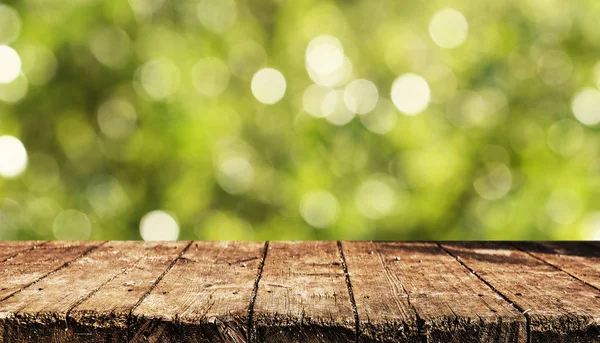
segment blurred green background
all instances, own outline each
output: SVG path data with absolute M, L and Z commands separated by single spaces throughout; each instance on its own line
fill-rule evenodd
M 0 2 L 0 239 L 581 239 L 600 239 L 600 67 L 598 55 L 600 48 L 600 2 L 592 0 L 424 1 L 144 0 L 21 0 Z

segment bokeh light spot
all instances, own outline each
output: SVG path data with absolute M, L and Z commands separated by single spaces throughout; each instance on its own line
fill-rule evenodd
M 105 102 L 99 107 L 97 117 L 98 123 L 101 130 L 107 137 L 117 139 L 125 137 L 131 134 L 134 130 L 136 126 L 137 118 L 136 110 L 130 102 L 124 98 L 114 98 Z
M 168 213 L 160 210 L 156 210 L 146 214 L 142 219 L 140 223 L 140 234 L 144 241 L 164 241 L 177 240 L 179 233 L 179 225 L 176 219 Z
M 122 66 L 127 62 L 131 55 L 131 40 L 125 31 L 117 27 L 105 27 L 93 33 L 89 41 L 90 49 L 95 58 L 104 65 L 111 68 L 117 68 Z
M 21 31 L 21 20 L 18 14 L 18 12 L 8 5 L 0 4 L 0 44 L 9 44 L 17 39 Z
M 321 229 L 328 227 L 335 223 L 338 217 L 339 211 L 339 204 L 336 198 L 331 193 L 324 190 L 314 190 L 307 193 L 302 197 L 300 205 L 300 213 L 306 222 L 313 227 Z
M 491 163 L 486 166 L 484 173 L 477 178 L 475 180 L 473 184 L 476 191 L 482 198 L 489 200 L 496 200 L 505 196 L 510 190 L 512 186 L 512 175 L 510 170 L 506 165 L 497 163 Z
M 322 105 L 321 110 L 326 120 L 335 125 L 339 126 L 344 125 L 348 123 L 354 118 L 355 114 L 347 108 L 344 102 L 344 91 L 340 90 L 332 90 L 324 99 Z
M 462 13 L 454 9 L 448 8 L 435 13 L 430 22 L 429 27 L 429 34 L 433 41 L 440 47 L 449 49 L 457 47 L 465 41 L 468 34 L 468 24 Z
M 593 126 L 600 123 L 600 91 L 595 89 L 584 89 L 575 94 L 571 107 L 576 119 L 582 123 L 589 126 Z
M 355 196 L 355 203 L 360 213 L 371 219 L 380 219 L 390 214 L 396 205 L 396 196 L 390 182 L 386 182 L 378 177 L 370 177 L 361 184 L 357 190 Z
M 581 226 L 582 232 L 585 236 L 586 239 L 597 241 L 600 241 L 600 212 L 593 212 L 588 214 L 583 218 Z
M 228 66 L 220 59 L 213 57 L 207 57 L 197 62 L 192 71 L 192 81 L 195 88 L 199 93 L 208 96 L 218 96 L 226 89 L 229 83 L 230 75 Z
M 273 104 L 282 99 L 285 94 L 287 85 L 284 76 L 278 70 L 271 68 L 264 68 L 255 73 L 251 82 L 251 89 L 253 94 L 258 101 L 265 104 Z
M 563 156 L 571 156 L 580 151 L 584 144 L 585 138 L 585 133 L 583 127 L 578 123 L 569 119 L 563 119 L 555 123 L 548 129 L 547 140 L 548 146 L 556 153 Z
M 26 77 L 29 83 L 40 86 L 45 84 L 55 77 L 58 67 L 58 62 L 55 56 L 51 50 L 44 46 L 39 44 L 21 44 L 17 50 L 22 62 L 22 72 Z
M 347 85 L 344 91 L 344 101 L 348 109 L 357 114 L 366 114 L 375 108 L 379 98 L 379 93 L 375 84 L 369 80 L 359 79 L 351 82 Z
M 21 60 L 17 52 L 12 48 L 6 45 L 0 45 L 0 84 L 7 84 L 13 82 L 21 73 Z
M 391 90 L 391 98 L 395 106 L 403 113 L 410 116 L 419 114 L 427 108 L 430 101 L 430 89 L 426 80 L 422 77 L 416 74 L 408 73 L 400 76 L 393 82 Z
M 197 12 L 198 18 L 203 26 L 207 29 L 215 33 L 222 34 L 234 24 L 237 16 L 237 11 L 235 2 L 232 0 L 201 0 L 197 8 Z
M 17 103 L 24 99 L 28 93 L 29 89 L 28 81 L 25 76 L 21 73 L 16 79 L 9 83 L 5 84 L 0 83 L 0 101 L 7 103 Z
M 572 189 L 558 189 L 552 192 L 546 205 L 546 212 L 549 218 L 556 223 L 566 225 L 574 223 L 582 213 L 584 205 L 579 193 Z
M 227 192 L 231 194 L 240 194 L 249 190 L 252 185 L 254 178 L 254 171 L 252 166 L 246 158 L 234 155 L 225 157 L 221 160 L 218 166 L 218 171 L 217 180 L 220 186 Z
M 397 110 L 389 100 L 382 98 L 380 98 L 375 108 L 371 111 L 365 114 L 359 116 L 361 123 L 370 131 L 377 134 L 384 134 L 389 132 L 395 128 L 398 120 L 398 114 Z
M 7 178 L 13 178 L 18 176 L 26 169 L 28 161 L 28 157 L 26 149 L 19 139 L 12 136 L 0 136 L 0 176 Z
M 322 110 L 323 103 L 325 99 L 331 92 L 330 88 L 317 84 L 312 84 L 306 88 L 303 94 L 303 107 L 305 111 L 309 114 L 314 117 L 320 118 L 324 116 Z
M 175 65 L 168 61 L 163 59 L 153 60 L 143 65 L 136 73 L 136 78 L 141 85 L 146 94 L 155 100 L 165 100 L 174 94 L 177 90 L 179 86 L 179 71 Z
M 341 66 L 344 58 L 344 51 L 342 45 L 338 39 L 329 35 L 322 35 L 311 40 L 306 49 L 306 62 L 308 67 L 320 74 L 333 72 Z
M 54 237 L 58 240 L 86 240 L 90 238 L 92 230 L 92 227 L 87 215 L 77 210 L 70 209 L 62 212 L 54 219 L 53 228 Z

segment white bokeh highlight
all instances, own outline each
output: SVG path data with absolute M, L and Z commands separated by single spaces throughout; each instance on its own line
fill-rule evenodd
M 254 74 L 251 83 L 251 89 L 254 96 L 258 101 L 264 104 L 273 104 L 282 99 L 285 94 L 287 85 L 286 81 L 282 73 L 275 69 L 271 68 L 263 68 Z
M 20 140 L 12 136 L 0 136 L 0 176 L 7 178 L 13 178 L 19 176 L 26 169 L 28 161 L 28 155 L 24 146 Z
M 431 93 L 430 88 L 426 80 L 422 76 L 412 73 L 408 73 L 400 76 L 393 82 L 391 90 L 391 97 L 392 101 L 398 110 L 407 115 L 411 116 L 418 115 L 428 107 L 431 97 Z
M 365 114 L 373 110 L 377 104 L 379 97 L 379 92 L 375 84 L 369 80 L 359 79 L 351 82 L 345 87 L 344 94 L 344 102 L 349 110 L 357 114 Z
M 0 45 L 0 84 L 7 84 L 13 82 L 21 73 L 21 60 L 18 54 L 14 49 L 9 46 L 5 45 Z
M 336 70 L 342 65 L 344 58 L 344 50 L 339 40 L 333 36 L 327 35 L 321 35 L 311 40 L 307 47 L 305 56 L 307 65 L 309 68 L 320 74 L 330 73 Z
M 588 88 L 589 89 L 583 89 L 574 95 L 571 106 L 572 111 L 577 120 L 583 124 L 589 126 L 593 126 L 600 123 L 600 90 Z
M 430 22 L 429 27 L 429 34 L 433 41 L 439 46 L 443 48 L 450 49 L 455 48 L 462 44 L 467 38 L 469 25 L 463 14 L 455 9 L 447 8 L 435 13 Z
M 327 87 L 317 84 L 312 84 L 305 89 L 302 100 L 303 104 L 303 109 L 310 115 L 317 118 L 321 118 L 324 116 L 322 110 L 322 106 L 325 99 L 331 91 L 331 89 Z
M 347 108 L 344 99 L 344 91 L 340 90 L 332 90 L 324 99 L 321 108 L 322 113 L 326 120 L 331 123 L 335 125 L 340 126 L 344 125 L 348 123 L 354 118 L 355 114 Z
M 179 225 L 176 219 L 168 213 L 160 210 L 156 210 L 146 214 L 142 219 L 140 223 L 140 234 L 144 241 L 166 241 L 177 240 L 179 233 Z

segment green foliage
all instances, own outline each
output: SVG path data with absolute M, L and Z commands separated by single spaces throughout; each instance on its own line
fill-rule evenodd
M 581 90 L 600 87 L 600 67 L 596 67 L 600 36 L 597 26 L 600 6 L 596 1 L 518 1 L 446 2 L 367 1 L 199 0 L 25 0 L 2 2 L 17 11 L 21 24 L 19 37 L 10 41 L 0 22 L 0 44 L 12 46 L 21 58 L 23 75 L 15 81 L 26 84 L 26 94 L 18 98 L 19 85 L 0 85 L 0 136 L 16 136 L 27 149 L 28 166 L 17 178 L 0 177 L 0 239 L 141 239 L 140 222 L 147 213 L 161 209 L 177 219 L 180 239 L 583 239 L 600 238 L 600 140 L 598 126 L 574 116 L 575 99 Z M 330 88 L 342 90 L 349 80 L 368 79 L 376 85 L 382 105 L 376 111 L 391 110 L 381 133 L 369 126 L 366 115 L 360 114 L 341 126 L 307 113 L 305 90 L 314 83 L 307 72 L 306 51 L 311 40 L 321 35 L 337 36 L 353 69 L 349 79 Z M 398 76 L 410 72 L 424 77 L 431 90 L 431 103 L 418 115 L 407 115 L 392 105 L 391 87 Z M 468 23 L 467 39 L 455 48 L 442 48 L 432 38 L 428 28 L 434 15 L 449 6 L 461 12 Z M 285 96 L 273 105 L 262 104 L 252 93 L 252 77 L 260 68 L 278 69 L 286 80 Z M 600 110 L 591 99 L 586 116 L 600 120 Z

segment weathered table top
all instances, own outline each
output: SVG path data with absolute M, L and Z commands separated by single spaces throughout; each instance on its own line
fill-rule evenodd
M 491 243 L 299 242 L 154 242 L 0 242 L 0 342 L 248 342 L 513 342 L 600 342 L 600 243 Z

